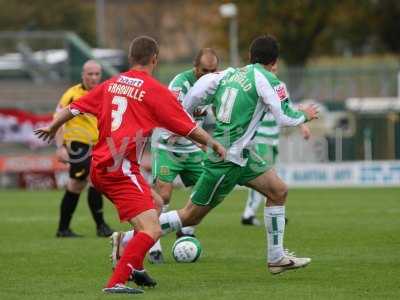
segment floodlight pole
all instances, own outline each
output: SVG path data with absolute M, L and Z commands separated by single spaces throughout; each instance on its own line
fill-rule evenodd
M 369 161 L 373 160 L 372 159 L 372 148 L 371 133 L 371 129 L 369 128 L 365 128 L 363 132 L 364 146 L 364 160 Z
M 342 144 L 343 140 L 343 131 L 342 129 L 338 127 L 335 131 L 335 161 L 338 162 L 342 162 L 342 152 L 343 148 Z
M 230 28 L 229 32 L 230 40 L 230 52 L 231 62 L 232 66 L 237 67 L 239 66 L 239 60 L 238 41 L 238 21 L 236 16 L 230 19 Z
M 397 92 L 397 96 L 400 102 L 400 72 L 399 70 L 397 77 L 397 85 L 398 83 L 397 90 L 398 88 Z
M 231 66 L 235 67 L 239 66 L 239 61 L 238 38 L 238 29 L 237 10 L 237 6 L 233 3 L 228 3 L 221 5 L 219 9 L 220 13 L 223 18 L 229 18 L 229 38 L 230 58 L 230 62 Z

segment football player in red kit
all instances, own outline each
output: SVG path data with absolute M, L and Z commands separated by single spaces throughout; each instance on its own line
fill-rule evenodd
M 148 138 L 155 127 L 163 127 L 181 136 L 185 136 L 201 144 L 210 146 L 220 157 L 225 158 L 225 149 L 194 122 L 170 91 L 151 76 L 156 65 L 159 49 L 155 40 L 149 37 L 143 36 L 133 40 L 129 49 L 129 59 L 132 66 L 128 72 L 122 73 L 104 82 L 60 112 L 49 127 L 41 128 L 35 131 L 39 138 L 46 140 L 51 140 L 61 125 L 81 113 L 90 113 L 98 118 L 99 140 L 93 149 L 91 169 L 91 179 L 96 188 L 109 198 L 113 203 L 118 211 L 121 221 L 127 221 L 133 225 L 135 231 L 135 235 L 126 246 L 124 253 L 116 266 L 112 275 L 103 291 L 107 293 L 142 293 L 143 290 L 125 286 L 128 279 L 132 276 L 135 283 L 141 286 L 155 286 L 156 282 L 144 270 L 143 263 L 146 253 L 161 236 L 161 231 L 155 206 L 150 188 L 139 171 L 140 158 Z

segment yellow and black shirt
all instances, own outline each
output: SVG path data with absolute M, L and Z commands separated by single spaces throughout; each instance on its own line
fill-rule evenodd
M 64 124 L 64 143 L 69 143 L 75 141 L 91 145 L 93 145 L 97 142 L 98 138 L 97 120 L 95 116 L 88 114 L 81 114 Z M 82 83 L 70 87 L 63 95 L 60 100 L 58 105 L 57 110 L 58 111 L 66 107 L 73 102 L 77 100 L 89 92 L 85 89 Z

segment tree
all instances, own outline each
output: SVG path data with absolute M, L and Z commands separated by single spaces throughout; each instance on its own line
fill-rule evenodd
M 37 0 L 33 1 L 25 0 L 14 1 L 0 0 L 0 7 L 3 7 L 0 11 L 0 27 L 4 30 L 70 30 L 74 31 L 87 41 L 91 42 L 95 42 L 95 34 L 94 7 L 93 3 L 88 3 L 77 0 L 59 0 L 55 1 L 49 0 Z
M 241 0 L 237 0 L 239 24 L 239 45 L 242 57 L 247 61 L 247 54 L 249 42 L 255 37 L 259 35 L 268 33 L 274 35 L 279 41 L 282 50 L 281 55 L 287 64 L 293 66 L 301 66 L 305 65 L 308 59 L 312 55 L 317 39 L 329 23 L 334 7 L 339 1 L 330 0 L 320 1 L 306 0 L 304 1 L 292 0 L 281 1 L 275 0 L 266 1 L 262 0 L 249 1 Z M 219 30 L 219 34 L 216 38 L 221 40 L 221 30 Z M 220 44 L 225 48 L 227 45 Z
M 388 50 L 396 53 L 400 53 L 400 2 L 396 0 L 385 0 L 381 1 L 373 1 L 372 4 L 372 10 L 371 10 L 374 21 L 373 24 L 373 30 L 375 34 L 379 37 L 379 39 Z

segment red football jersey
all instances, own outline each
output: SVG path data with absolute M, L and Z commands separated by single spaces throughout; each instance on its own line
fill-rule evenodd
M 92 166 L 100 168 L 118 166 L 125 157 L 137 166 L 148 138 L 155 127 L 162 127 L 182 136 L 186 136 L 196 128 L 196 124 L 190 116 L 185 111 L 174 95 L 164 86 L 146 72 L 142 71 L 130 70 L 104 82 L 70 105 L 71 112 L 76 115 L 80 113 L 90 113 L 97 117 L 99 133 L 98 143 L 94 146 L 92 156 Z

